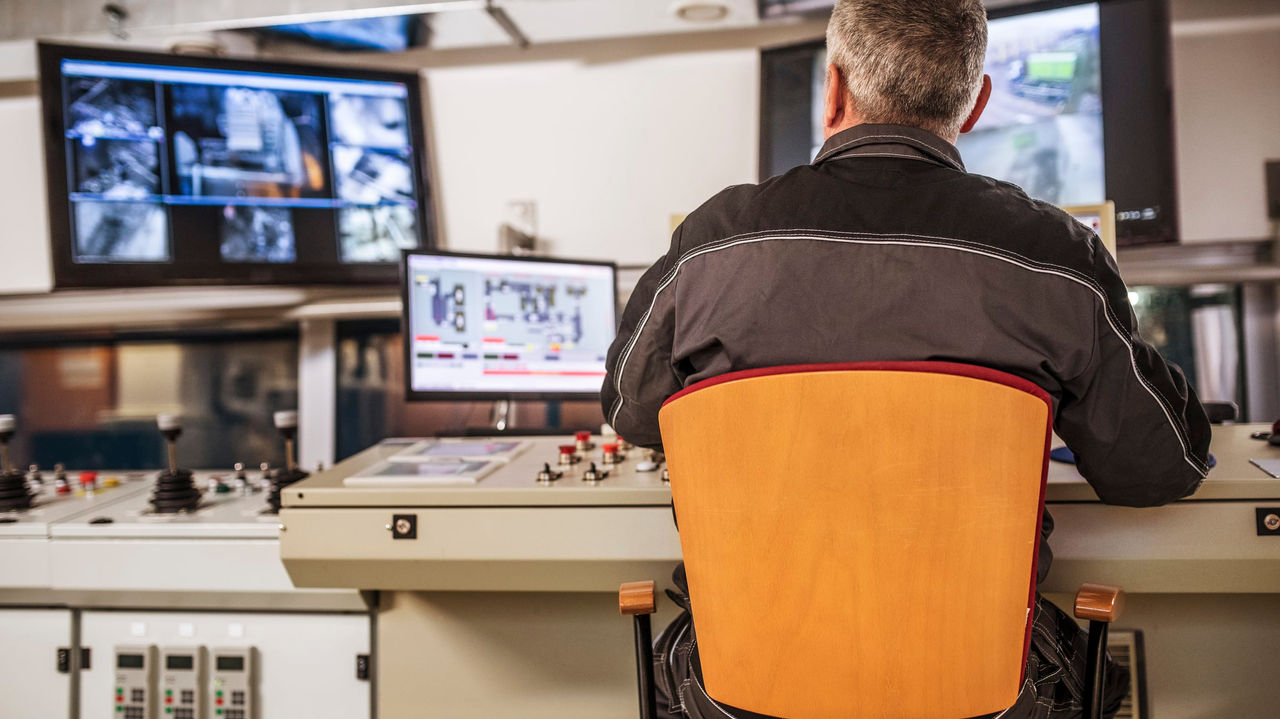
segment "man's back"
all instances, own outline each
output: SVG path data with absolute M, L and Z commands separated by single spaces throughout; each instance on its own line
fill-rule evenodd
M 832 136 L 815 161 L 760 184 L 730 187 L 691 214 L 674 236 L 671 251 L 638 285 L 609 358 L 603 401 L 607 418 L 622 435 L 641 445 L 659 446 L 656 411 L 670 394 L 699 380 L 736 370 L 800 363 L 899 360 L 947 360 L 991 367 L 1022 376 L 1047 390 L 1055 398 L 1055 429 L 1077 453 L 1082 472 L 1106 502 L 1140 506 L 1164 503 L 1194 491 L 1206 471 L 1208 423 L 1180 372 L 1139 339 L 1125 289 L 1108 254 L 1092 232 L 1055 208 L 1030 199 L 1016 187 L 965 172 L 952 145 L 926 131 L 893 125 L 861 125 Z

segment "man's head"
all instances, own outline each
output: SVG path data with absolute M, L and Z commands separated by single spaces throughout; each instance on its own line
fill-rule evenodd
M 951 141 L 971 128 L 984 108 L 990 92 L 990 79 L 982 73 L 987 41 L 986 13 L 981 0 L 837 0 L 827 31 L 828 61 L 824 124 L 825 136 L 861 123 L 899 124 L 922 128 Z

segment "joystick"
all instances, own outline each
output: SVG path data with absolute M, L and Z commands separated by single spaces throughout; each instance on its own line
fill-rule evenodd
M 276 411 L 273 416 L 273 423 L 285 441 L 285 467 L 274 471 L 271 475 L 269 489 L 267 498 L 271 513 L 278 513 L 281 506 L 281 490 L 286 487 L 309 476 L 307 472 L 299 469 L 296 465 L 295 455 L 295 442 L 298 420 L 297 411 Z
M 166 441 L 168 454 L 168 468 L 158 475 L 150 500 L 154 512 L 161 514 L 194 511 L 200 503 L 201 493 L 195 486 L 193 474 L 190 470 L 178 468 L 176 442 L 182 431 L 181 421 L 177 415 L 162 414 L 157 416 L 157 425 Z
M 28 487 L 25 473 L 14 468 L 11 462 L 9 451 L 9 442 L 15 432 L 16 424 L 13 415 L 0 415 L 0 511 L 26 510 L 30 508 L 33 497 Z

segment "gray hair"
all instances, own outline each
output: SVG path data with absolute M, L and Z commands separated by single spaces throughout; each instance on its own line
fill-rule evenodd
M 826 32 L 828 59 L 841 71 L 858 113 L 866 122 L 900 124 L 922 128 L 945 137 L 955 136 L 968 116 L 980 90 L 987 42 L 986 13 L 981 0 L 837 0 Z

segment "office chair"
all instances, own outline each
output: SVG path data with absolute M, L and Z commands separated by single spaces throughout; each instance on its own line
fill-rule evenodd
M 706 692 L 732 708 L 790 719 L 870 717 L 889 719 L 961 719 L 1000 711 L 1013 705 L 1022 686 L 1030 638 L 1052 409 L 1048 394 L 1028 381 L 986 368 L 937 362 L 796 365 L 733 373 L 697 383 L 669 399 L 659 414 Z M 1086 584 L 1076 598 L 1076 617 L 1090 620 L 1086 718 L 1100 719 L 1107 626 L 1121 610 L 1120 589 Z M 620 610 L 634 616 L 642 718 L 655 716 L 649 617 L 656 607 L 653 582 L 625 583 L 619 594 Z
M 1201 403 L 1205 410 L 1211 424 L 1215 425 L 1238 421 L 1239 417 L 1239 408 L 1236 403 L 1227 401 L 1206 401 Z

